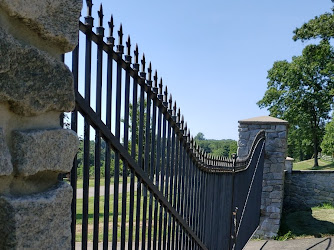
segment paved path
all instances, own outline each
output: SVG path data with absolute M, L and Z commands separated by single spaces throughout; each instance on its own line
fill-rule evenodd
M 245 246 L 244 250 L 334 250 L 334 237 L 329 237 L 327 238 L 308 238 L 283 241 L 267 240 L 253 240 L 249 241 L 247 245 Z

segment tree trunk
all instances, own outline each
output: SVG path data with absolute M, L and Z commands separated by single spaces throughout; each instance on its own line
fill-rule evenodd
M 318 161 L 318 139 L 315 135 L 313 139 L 314 143 L 314 167 L 318 167 L 319 166 Z

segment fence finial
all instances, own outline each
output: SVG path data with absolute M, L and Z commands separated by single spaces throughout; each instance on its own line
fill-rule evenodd
M 136 65 L 137 63 L 138 65 L 139 60 L 138 57 L 139 55 L 138 44 L 136 44 L 136 48 L 134 52 L 135 58 L 134 57 L 135 61 L 134 59 Z
M 98 12 L 99 22 L 99 26 L 102 27 L 103 27 L 103 18 L 104 14 L 103 16 L 103 11 L 102 2 L 100 5 L 100 8 Z
M 169 110 L 173 111 L 172 110 L 172 94 L 170 94 L 169 101 Z
M 181 121 L 180 107 L 179 109 L 178 107 L 177 119 L 177 123 L 180 123 Z
M 158 84 L 157 82 L 158 80 L 157 70 L 155 70 L 154 81 L 154 88 L 157 88 Z
M 127 55 L 130 56 L 131 52 L 131 44 L 130 35 L 128 35 L 128 38 L 126 43 L 127 49 Z
M 181 130 L 183 130 L 184 126 L 184 116 L 182 114 L 181 121 Z
M 150 61 L 148 69 L 148 82 L 147 82 L 149 86 L 151 86 L 152 78 L 152 65 Z
M 92 16 L 92 7 L 93 5 L 92 0 L 86 0 L 87 10 L 87 16 Z
M 167 103 L 168 89 L 166 84 L 164 94 L 164 102 Z
M 122 24 L 120 24 L 120 28 L 118 32 L 119 44 L 120 45 L 122 45 L 123 41 L 123 33 Z
M 188 130 L 187 126 L 187 122 L 185 122 L 184 129 L 184 136 L 188 135 L 187 134 L 187 128 Z
M 144 52 L 142 58 L 141 62 L 142 68 L 141 67 L 141 72 L 145 72 L 145 66 L 146 62 L 145 59 L 145 55 Z
M 177 111 L 176 101 L 174 101 L 173 112 L 173 116 L 176 116 L 176 109 Z
M 162 95 L 162 89 L 163 87 L 162 78 L 160 78 L 159 89 L 159 95 Z
M 113 30 L 114 26 L 113 19 L 113 15 L 111 15 L 110 20 L 108 23 L 109 29 L 109 37 L 113 37 Z

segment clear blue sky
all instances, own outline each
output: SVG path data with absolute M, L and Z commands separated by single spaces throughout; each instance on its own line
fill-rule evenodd
M 296 42 L 292 40 L 293 30 L 315 16 L 329 11 L 333 4 L 330 0 L 283 0 L 279 1 L 263 0 L 252 1 L 238 0 L 229 0 L 193 1 L 187 0 L 151 1 L 119 1 L 103 0 L 105 18 L 104 22 L 105 28 L 112 12 L 114 17 L 115 27 L 118 31 L 120 21 L 123 25 L 124 40 L 130 33 L 132 44 L 138 43 L 140 53 L 144 52 L 147 60 L 152 62 L 153 68 L 158 70 L 158 75 L 162 77 L 184 115 L 193 136 L 202 131 L 207 139 L 238 139 L 238 120 L 259 116 L 268 115 L 268 111 L 259 109 L 255 103 L 263 97 L 267 84 L 266 76 L 274 61 L 288 59 L 295 55 L 300 55 L 303 48 L 308 43 Z M 98 10 L 100 1 L 94 1 L 93 12 Z M 86 15 L 85 1 L 82 16 Z

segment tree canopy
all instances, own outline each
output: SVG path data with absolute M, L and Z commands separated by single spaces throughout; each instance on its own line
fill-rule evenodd
M 206 152 L 213 155 L 214 156 L 231 157 L 231 155 L 237 152 L 237 142 L 234 140 L 229 139 L 221 140 L 205 139 L 205 137 L 203 133 L 199 132 L 194 138 L 197 144 Z
M 295 28 L 294 33 L 293 40 L 303 40 L 301 41 L 317 38 L 328 40 L 332 38 L 334 38 L 334 8 L 332 8 L 332 13 L 326 13 L 319 16 L 317 16 L 313 19 L 309 20 L 307 23 L 303 24 L 300 28 Z
M 329 119 L 329 112 L 331 111 L 333 100 L 334 78 L 334 51 L 330 44 L 327 40 L 322 40 L 319 45 L 309 45 L 304 48 L 301 56 L 293 57 L 291 63 L 285 60 L 275 62 L 273 66 L 268 72 L 268 86 L 264 96 L 257 104 L 262 108 L 267 107 L 271 115 L 289 121 L 290 125 L 294 127 L 294 131 L 300 131 L 296 134 L 304 136 L 298 140 L 307 139 L 312 142 L 314 156 L 317 155 L 324 131 L 325 122 Z M 314 166 L 318 165 L 316 156 Z

